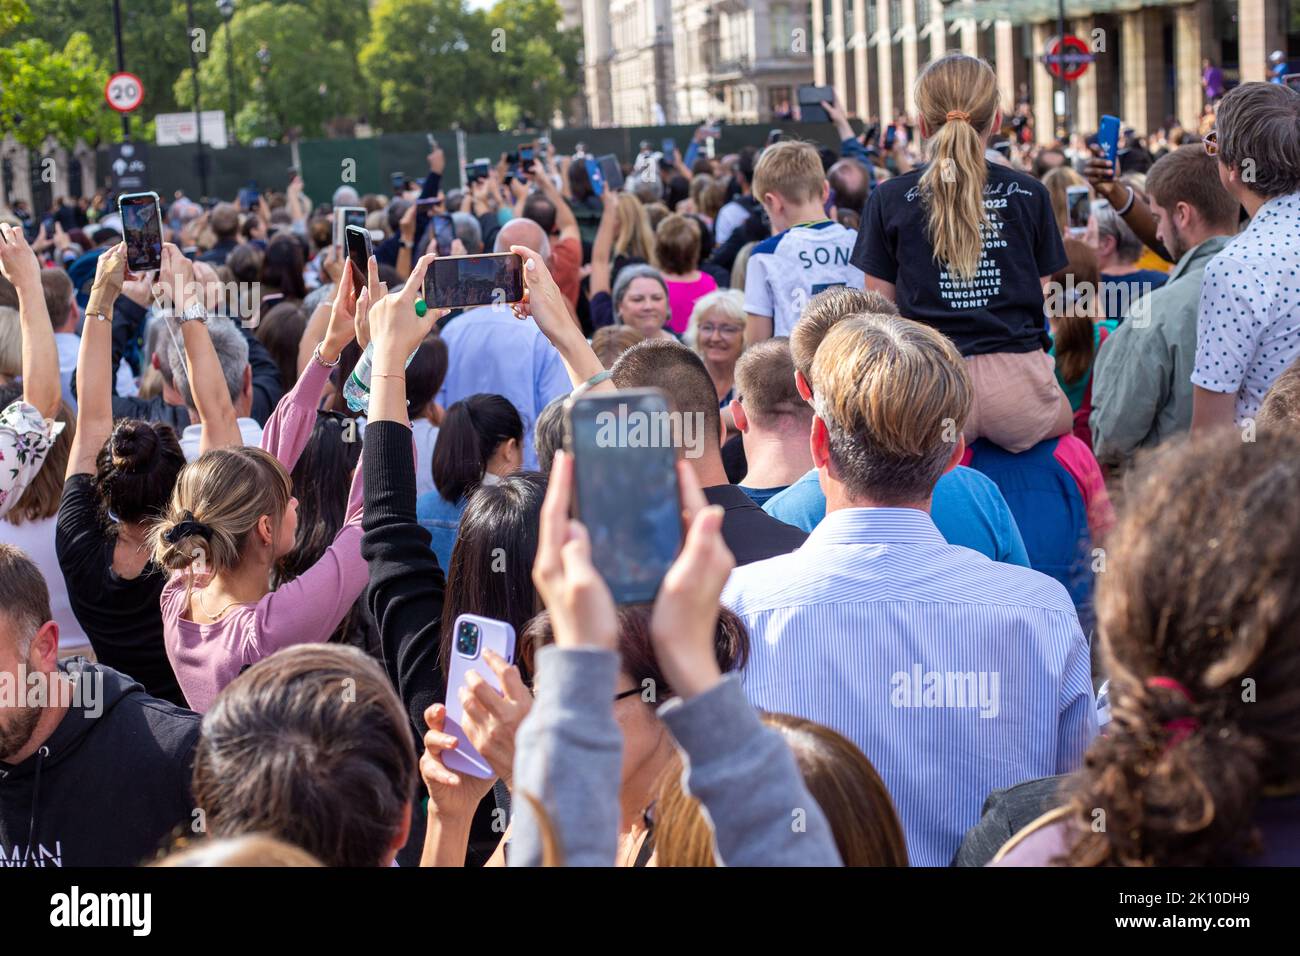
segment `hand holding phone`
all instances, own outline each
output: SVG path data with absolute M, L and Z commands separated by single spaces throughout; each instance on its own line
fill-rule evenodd
M 352 274 L 353 296 L 354 301 L 359 297 L 368 280 L 369 262 L 373 254 L 372 240 L 368 230 L 355 225 L 348 225 L 346 229 L 346 244 L 348 261 Z
M 118 199 L 119 208 L 127 250 L 127 268 L 135 273 L 159 270 L 162 263 L 162 220 L 159 197 L 155 192 L 125 194 Z
M 592 559 L 618 604 L 652 600 L 682 543 L 681 502 L 676 466 L 678 445 L 690 445 L 692 429 L 704 427 L 681 413 L 670 412 L 666 396 L 655 388 L 589 393 L 566 407 L 565 447 L 574 458 L 574 515 L 588 529 Z
M 1101 147 L 1104 158 L 1112 164 L 1112 169 L 1116 171 L 1121 120 L 1117 117 L 1108 114 L 1101 117 L 1097 138 L 1097 143 Z
M 1081 238 L 1086 232 L 1091 211 L 1090 198 L 1090 189 L 1086 186 L 1069 186 L 1067 190 L 1067 205 L 1069 234 L 1075 238 Z
M 505 306 L 523 300 L 523 262 L 515 252 L 466 256 L 439 257 L 432 262 L 424 278 L 424 299 L 429 307 L 443 309 L 493 305 Z
M 503 699 L 505 668 L 513 663 L 515 650 L 515 631 L 508 622 L 462 613 L 455 622 L 446 696 L 447 715 L 444 732 L 457 737 L 457 747 L 443 754 L 443 764 L 454 772 L 482 779 L 499 776 L 491 764 L 475 747 L 465 729 L 466 718 L 495 703 L 487 697 L 492 693 Z M 492 653 L 503 663 L 500 673 L 489 660 Z M 518 693 L 519 687 L 513 687 L 511 692 Z M 513 756 L 513 741 L 509 749 Z

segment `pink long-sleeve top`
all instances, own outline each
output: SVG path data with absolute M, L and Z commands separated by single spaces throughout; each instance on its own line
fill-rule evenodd
M 255 604 L 237 606 L 214 624 L 201 624 L 188 620 L 189 571 L 176 572 L 163 588 L 161 603 L 166 651 L 184 696 L 193 710 L 204 714 L 220 691 L 246 667 L 286 646 L 326 641 L 367 586 L 367 566 L 361 555 L 363 482 L 360 464 L 353 475 L 346 518 L 332 545 L 309 570 L 266 595 Z M 281 399 L 265 428 L 261 447 L 275 456 L 288 472 L 292 470 L 313 433 L 321 391 L 330 371 L 314 359 L 308 363 L 294 388 Z

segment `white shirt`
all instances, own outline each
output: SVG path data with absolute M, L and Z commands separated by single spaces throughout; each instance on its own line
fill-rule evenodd
M 37 565 L 48 587 L 53 617 L 59 628 L 59 650 L 89 646 L 89 641 L 72 611 L 62 571 L 58 561 L 55 546 L 57 515 L 44 519 L 15 524 L 8 520 L 0 521 L 0 541 L 20 548 Z
M 798 225 L 755 245 L 747 267 L 744 293 L 746 313 L 773 318 L 773 337 L 788 336 L 810 298 L 827 288 L 841 285 L 863 290 L 866 276 L 858 267 L 849 264 L 858 233 L 830 220 Z
M 193 462 L 200 456 L 199 451 L 202 425 L 193 424 L 186 427 L 180 439 L 180 444 L 185 455 L 187 462 Z M 243 443 L 247 447 L 261 447 L 263 428 L 254 419 L 241 417 L 237 419 Z
M 1191 383 L 1212 392 L 1237 395 L 1236 416 L 1238 425 L 1254 416 L 1273 381 L 1300 356 L 1300 192 L 1273 198 L 1264 203 L 1245 229 L 1208 263 L 1204 273 L 1198 316 L 1197 350 Z
M 743 205 L 733 200 L 724 205 L 719 211 L 714 223 L 715 243 L 720 246 L 727 241 L 734 230 L 744 224 L 751 214 L 750 210 Z
M 417 497 L 434 489 L 431 465 L 433 452 L 440 429 L 426 418 L 417 418 L 412 424 L 413 437 L 416 448 L 416 491 Z

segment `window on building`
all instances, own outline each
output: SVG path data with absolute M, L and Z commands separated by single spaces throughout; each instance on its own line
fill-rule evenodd
M 771 41 L 771 56 L 778 58 L 788 56 L 792 44 L 794 24 L 790 4 L 781 2 L 771 4 L 770 9 Z

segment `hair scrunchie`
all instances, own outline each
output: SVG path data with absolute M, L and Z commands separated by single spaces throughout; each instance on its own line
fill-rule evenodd
M 960 120 L 970 123 L 971 118 L 970 113 L 960 110 L 949 110 L 946 115 L 946 121 Z
M 196 520 L 192 512 L 186 511 L 183 515 L 181 520 L 174 527 L 163 533 L 162 538 L 167 544 L 174 544 L 186 537 L 193 536 L 201 537 L 206 541 L 210 541 L 213 533 L 210 526 Z

